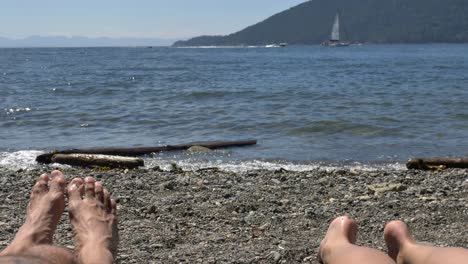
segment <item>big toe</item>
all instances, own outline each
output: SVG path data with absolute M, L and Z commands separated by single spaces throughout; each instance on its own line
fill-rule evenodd
M 384 233 L 384 238 L 387 245 L 389 255 L 392 259 L 396 260 L 403 247 L 415 241 L 413 239 L 408 227 L 404 222 L 400 221 L 392 221 L 385 226 Z
M 66 182 L 65 177 L 62 172 L 56 170 L 51 173 L 51 180 L 50 187 L 50 191 L 59 193 L 63 194 L 65 190 Z
M 329 226 L 326 236 L 326 240 L 329 242 L 339 242 L 343 241 L 351 243 L 356 243 L 356 237 L 358 228 L 356 222 L 352 219 L 346 216 L 342 216 L 333 220 Z
M 33 186 L 32 195 L 33 196 L 35 196 L 47 193 L 48 192 L 48 188 L 49 176 L 46 174 L 42 174 L 39 178 L 35 185 Z
M 350 243 L 354 244 L 356 242 L 356 238 L 358 229 L 357 223 L 352 219 L 346 216 L 341 216 L 334 219 L 330 224 L 324 239 L 322 240 L 318 254 L 319 261 L 322 262 L 326 255 L 329 255 L 333 248 L 334 248 L 338 245 L 341 245 Z

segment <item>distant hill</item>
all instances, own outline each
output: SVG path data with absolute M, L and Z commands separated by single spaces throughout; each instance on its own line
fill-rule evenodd
M 105 37 L 95 38 L 91 38 L 79 36 L 70 37 L 60 36 L 32 36 L 22 39 L 12 39 L 0 37 L 0 47 L 99 47 L 122 46 L 168 46 L 172 44 L 173 40 L 156 39 L 148 38 L 109 38 Z
M 285 42 L 292 44 L 315 44 L 323 42 L 329 38 L 331 27 L 336 13 L 339 12 L 348 41 L 357 42 L 388 43 L 466 42 L 468 42 L 468 0 L 311 0 L 272 16 L 259 23 L 227 36 L 204 36 L 196 37 L 186 41 L 176 41 L 173 46 L 244 45 L 262 45 Z

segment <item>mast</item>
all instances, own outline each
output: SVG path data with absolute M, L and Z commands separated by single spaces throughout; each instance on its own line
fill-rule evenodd
M 331 36 L 330 40 L 333 41 L 339 41 L 340 37 L 339 30 L 340 32 L 339 25 L 339 17 L 338 12 L 335 17 L 334 23 L 332 29 Z

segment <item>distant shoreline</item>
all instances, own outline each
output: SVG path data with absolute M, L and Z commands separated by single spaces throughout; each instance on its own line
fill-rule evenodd
M 147 46 L 141 45 L 143 46 L 121 45 L 123 46 L 115 45 L 116 46 L 110 45 L 108 46 L 0 46 L 0 49 L 35 49 L 33 48 L 42 49 L 51 49 L 58 48 L 56 49 L 67 48 L 71 49 L 80 48 L 182 48 L 180 49 L 189 48 L 187 49 L 194 48 L 265 48 L 266 45 L 227 45 L 197 46 L 175 46 L 169 45 L 153 46 L 149 45 Z M 391 46 L 406 45 L 410 46 L 417 45 L 468 45 L 468 42 L 461 43 L 451 42 L 429 42 L 425 43 L 367 43 L 351 44 L 351 46 L 355 45 L 356 46 L 364 45 L 369 46 Z M 316 44 L 291 44 L 287 47 L 313 47 L 320 46 L 320 42 Z M 283 47 L 274 47 L 277 48 L 285 48 Z

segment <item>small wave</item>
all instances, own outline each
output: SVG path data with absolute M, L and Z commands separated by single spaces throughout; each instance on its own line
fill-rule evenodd
M 227 98 L 231 98 L 239 96 L 247 95 L 251 94 L 250 95 L 254 94 L 253 91 L 249 90 L 230 91 L 208 90 L 201 90 L 199 91 L 192 91 L 184 93 L 184 98 L 197 99 L 212 99 Z
M 362 135 L 373 136 L 384 130 L 383 128 L 369 124 L 362 124 L 354 123 L 346 121 L 329 121 L 320 121 L 310 122 L 309 124 L 305 124 L 300 127 L 292 129 L 290 132 L 293 135 L 321 134 L 336 134 L 341 133 L 352 135 Z
M 461 120 L 468 120 L 468 114 L 461 113 L 459 114 L 454 115 L 455 118 Z
M 31 108 L 27 107 L 19 107 L 15 108 L 10 108 L 4 109 L 7 115 L 9 115 L 22 112 L 28 112 L 32 110 Z
M 405 164 L 399 163 L 366 164 L 363 163 L 355 162 L 348 164 L 328 164 L 321 162 L 313 162 L 309 164 L 292 163 L 285 161 L 272 162 L 272 161 L 253 160 L 245 161 L 208 161 L 190 160 L 192 159 L 175 161 L 163 160 L 151 159 L 145 160 L 147 168 L 153 168 L 158 167 L 163 170 L 168 171 L 172 169 L 174 163 L 185 171 L 195 171 L 204 169 L 215 168 L 221 171 L 238 173 L 259 170 L 275 171 L 284 169 L 283 170 L 295 172 L 303 172 L 316 170 L 331 171 L 342 169 L 346 169 L 360 171 L 398 170 L 406 170 Z
M 226 92 L 222 91 L 215 91 L 206 90 L 202 91 L 192 91 L 185 94 L 184 97 L 189 97 L 195 99 L 202 99 L 221 98 L 225 96 L 226 96 Z
M 354 162 L 340 163 L 341 162 L 332 163 L 318 162 L 296 163 L 285 161 L 243 160 L 245 161 L 231 160 L 202 160 L 194 158 L 172 160 L 152 157 L 147 157 L 145 160 L 145 168 L 152 168 L 159 167 L 163 170 L 168 171 L 172 169 L 174 163 L 185 171 L 195 171 L 204 169 L 215 168 L 221 171 L 238 173 L 259 170 L 273 171 L 282 170 L 297 172 L 303 172 L 315 170 L 332 171 L 342 169 L 347 169 L 361 171 L 398 170 L 406 170 L 404 164 L 400 163 L 378 163 L 378 164 Z M 24 150 L 13 152 L 0 152 L 0 167 L 16 170 L 21 169 L 33 169 L 39 167 L 35 160 L 36 156 L 44 153 L 43 151 L 33 150 Z M 55 163 L 54 166 L 63 167 Z
M 22 169 L 30 169 L 34 168 L 38 165 L 35 160 L 36 156 L 44 153 L 45 152 L 34 150 L 21 150 L 23 151 L 9 152 L 4 152 L 0 153 L 0 167 L 3 167 L 15 170 Z

